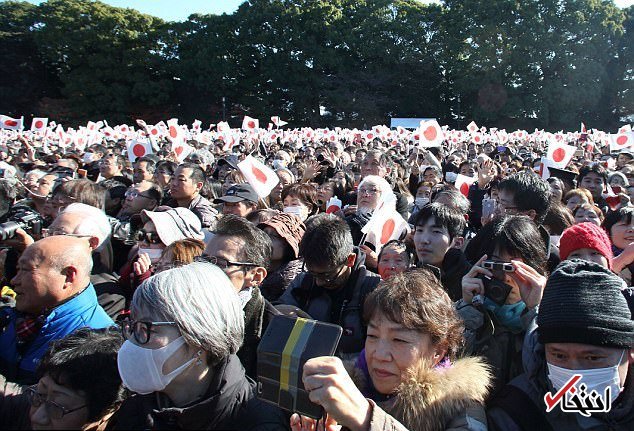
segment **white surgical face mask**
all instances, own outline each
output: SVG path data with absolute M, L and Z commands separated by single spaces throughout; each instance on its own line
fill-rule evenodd
M 163 250 L 164 249 L 146 248 L 139 248 L 138 251 L 138 255 L 140 255 L 144 253 L 148 255 L 152 263 L 156 263 L 160 260 Z
M 421 208 L 426 205 L 430 202 L 430 199 L 426 197 L 418 197 L 416 198 L 415 199 L 415 205 L 419 208 Z
M 280 159 L 274 159 L 273 161 L 273 165 L 274 169 L 277 169 L 286 167 L 286 163 L 284 160 Z
M 174 378 L 179 375 L 197 359 L 196 357 L 189 360 L 182 365 L 166 375 L 162 371 L 165 363 L 179 348 L 185 344 L 185 339 L 181 336 L 165 346 L 157 349 L 144 348 L 139 346 L 128 340 L 124 342 L 118 353 L 117 359 L 119 372 L 124 386 L 134 392 L 141 394 L 147 394 L 164 390 Z
M 606 387 L 610 387 L 610 393 L 612 403 L 619 395 L 623 389 L 620 383 L 620 377 L 618 372 L 618 368 L 623 358 L 624 350 L 616 365 L 609 367 L 593 369 L 580 370 L 580 369 L 575 370 L 559 367 L 547 362 L 548 370 L 548 377 L 556 391 L 559 390 L 576 374 L 583 375 L 580 382 L 586 385 L 588 394 L 594 390 L 601 395 L 604 393 Z
M 302 205 L 297 205 L 295 206 L 285 206 L 282 211 L 289 214 L 293 214 L 297 216 L 303 221 L 308 217 L 308 208 Z
M 83 156 L 83 162 L 86 163 L 90 163 L 94 161 L 95 159 L 95 154 L 91 152 L 85 152 Z
M 446 172 L 445 177 L 445 179 L 446 181 L 451 183 L 456 181 L 457 177 L 458 174 L 454 172 Z

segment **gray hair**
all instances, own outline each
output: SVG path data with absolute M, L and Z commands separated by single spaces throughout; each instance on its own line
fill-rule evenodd
M 80 235 L 89 235 L 98 238 L 99 243 L 96 250 L 100 251 L 106 243 L 112 231 L 111 225 L 104 211 L 98 208 L 82 203 L 72 203 L 63 210 L 61 214 L 78 214 L 82 216 L 82 220 L 72 233 Z
M 389 183 L 383 178 L 379 176 L 373 175 L 368 175 L 359 183 L 358 190 L 366 183 L 370 183 L 376 185 L 381 191 L 381 201 L 385 202 L 388 205 L 392 205 L 394 208 L 396 204 L 396 197 Z
M 213 365 L 230 355 L 236 353 L 242 344 L 244 336 L 244 316 L 240 300 L 233 287 L 232 283 L 221 269 L 209 263 L 199 262 L 161 272 L 144 281 L 134 293 L 130 308 L 136 310 L 148 310 L 158 319 L 176 322 L 181 333 L 188 345 L 200 348 L 209 354 L 209 363 Z

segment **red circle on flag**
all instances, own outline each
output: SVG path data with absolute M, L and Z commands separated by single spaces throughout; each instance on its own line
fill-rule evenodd
M 475 136 L 474 139 L 475 142 L 480 142 L 481 139 L 480 136 Z
M 460 187 L 460 191 L 464 196 L 468 196 L 469 189 L 469 185 L 466 183 L 462 183 Z
M 179 147 L 176 147 L 175 152 L 179 157 L 182 153 L 184 149 L 184 147 L 182 146 L 178 146 Z
M 175 127 L 176 126 L 171 125 L 170 127 L 169 125 L 169 134 L 171 138 L 176 138 L 178 135 L 178 133 Z
M 249 120 L 247 124 L 248 128 L 255 128 L 255 122 L 253 120 Z
M 560 147 L 561 148 L 557 148 L 553 153 L 553 160 L 558 163 L 564 160 L 566 153 L 564 149 Z
M 145 148 L 143 145 L 139 144 L 135 144 L 133 147 L 132 151 L 135 156 L 137 157 L 141 157 L 145 155 Z
M 437 132 L 435 127 L 433 126 L 429 126 L 423 133 L 424 137 L 429 141 L 431 141 L 435 140 L 437 136 Z
M 383 225 L 381 234 L 380 243 L 383 244 L 387 243 L 391 237 L 394 231 L 395 227 L 395 222 L 393 219 L 389 219 Z
M 326 213 L 329 214 L 334 213 L 340 210 L 340 207 L 336 205 L 331 205 L 326 209 Z
M 37 129 L 38 127 L 38 129 L 43 127 L 43 121 L 39 120 L 36 120 L 36 122 L 34 124 Z
M 18 122 L 15 120 L 5 120 L 4 124 L 7 126 L 14 127 L 18 125 Z
M 154 128 L 151 130 L 151 134 L 153 135 L 157 135 L 158 133 L 158 129 Z
M 616 143 L 620 146 L 622 146 L 626 144 L 628 140 L 628 138 L 626 135 L 622 135 L 618 137 L 617 136 Z
M 261 182 L 262 183 L 266 183 L 267 179 L 267 178 L 266 174 L 256 167 L 254 166 L 252 166 L 251 170 L 257 181 Z

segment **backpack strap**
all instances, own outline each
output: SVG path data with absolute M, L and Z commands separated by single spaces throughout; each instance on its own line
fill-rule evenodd
M 488 408 L 492 408 L 496 407 L 502 409 L 516 424 L 521 430 L 530 431 L 534 430 L 547 431 L 553 431 L 552 427 L 545 417 L 545 410 L 540 410 L 533 400 L 523 391 L 514 385 L 508 384 L 499 390 L 494 399 L 490 401 Z M 497 427 L 492 426 L 492 421 L 488 421 L 490 429 L 494 429 Z

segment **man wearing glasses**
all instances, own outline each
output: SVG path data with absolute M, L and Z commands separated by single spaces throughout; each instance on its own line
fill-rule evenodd
M 548 232 L 542 225 L 550 204 L 550 188 L 547 182 L 543 180 L 537 175 L 530 171 L 521 171 L 506 178 L 499 184 L 498 203 L 497 210 L 500 215 L 523 215 L 529 217 L 538 227 L 546 245 L 549 254 L 548 263 L 548 269 L 550 273 L 558 265 L 560 261 L 558 248 L 550 242 L 550 236 Z
M 300 273 L 281 297 L 279 302 L 299 307 L 314 319 L 343 326 L 343 335 L 339 344 L 338 353 L 353 354 L 362 351 L 365 339 L 365 327 L 362 322 L 362 307 L 364 299 L 379 283 L 380 277 L 366 269 L 359 257 L 362 253 L 356 253 L 349 227 L 345 221 L 338 217 L 324 214 L 312 219 L 299 245 L 300 254 L 304 259 L 304 272 Z
M 115 324 L 98 303 L 94 287 L 89 280 L 92 264 L 91 251 L 88 239 L 65 235 L 46 237 L 29 246 L 19 258 L 17 275 L 10 281 L 16 294 L 15 308 L 8 311 L 5 316 L 3 330 L 0 334 L 0 373 L 10 381 L 22 384 L 32 384 L 36 382 L 36 369 L 50 342 L 64 337 L 81 327 L 102 328 Z
M 257 347 L 264 332 L 273 315 L 280 314 L 262 295 L 258 287 L 266 277 L 271 255 L 271 240 L 267 234 L 245 219 L 234 215 L 224 215 L 218 222 L 214 231 L 214 235 L 208 243 L 201 259 L 214 264 L 223 270 L 233 285 L 242 303 L 245 316 L 245 335 L 244 342 L 237 354 L 241 361 L 248 375 L 255 378 L 256 374 L 257 354 Z

